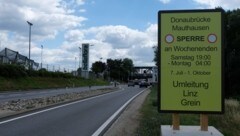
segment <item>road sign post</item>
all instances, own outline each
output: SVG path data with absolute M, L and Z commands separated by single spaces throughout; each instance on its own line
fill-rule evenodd
M 200 114 L 200 121 L 201 131 L 208 131 L 208 115 L 204 114 Z
M 173 131 L 174 130 L 179 130 L 180 128 L 180 118 L 178 113 L 173 113 L 172 116 Z

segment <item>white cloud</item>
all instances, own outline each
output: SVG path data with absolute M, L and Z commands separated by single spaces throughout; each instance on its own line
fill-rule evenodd
M 152 62 L 154 56 L 152 46 L 156 45 L 157 41 L 157 24 L 152 24 L 144 31 L 142 31 L 131 29 L 125 26 L 109 26 L 93 27 L 88 29 L 82 30 L 72 30 L 65 34 L 66 40 L 67 40 L 65 46 L 62 47 L 66 50 L 76 52 L 77 55 L 78 49 L 77 51 L 78 46 L 81 46 L 81 43 L 89 43 L 95 45 L 90 48 L 91 57 L 90 58 L 90 62 L 92 63 L 99 60 L 101 58 L 106 61 L 106 59 L 111 58 L 113 59 L 128 58 L 132 59 L 135 65 L 139 66 L 143 65 L 154 65 L 154 62 Z M 84 38 L 80 40 L 79 37 Z M 67 38 L 72 36 L 73 34 L 72 38 Z
M 72 69 L 74 69 L 74 64 L 76 63 L 74 58 L 77 57 L 77 67 L 79 63 L 79 56 L 80 48 L 82 43 L 89 43 L 95 46 L 90 46 L 90 67 L 93 62 L 98 61 L 103 57 L 102 61 L 106 62 L 106 59 L 110 58 L 113 59 L 118 59 L 129 58 L 133 60 L 135 66 L 143 66 L 148 65 L 153 66 L 155 62 L 152 62 L 153 58 L 153 54 L 152 43 L 156 43 L 157 39 L 155 38 L 157 30 L 155 30 L 157 25 L 151 25 L 145 30 L 147 31 L 142 31 L 131 29 L 125 26 L 109 26 L 93 27 L 88 29 L 80 30 L 79 29 L 69 30 L 64 36 L 66 40 L 60 48 L 60 50 L 49 50 L 49 52 L 58 52 L 53 54 L 48 53 L 49 59 L 48 58 L 49 63 L 50 61 L 58 63 L 67 64 L 61 67 L 67 67 L 71 66 Z M 51 58 L 51 55 L 56 56 Z M 58 59 L 62 57 L 64 59 Z
M 170 3 L 171 0 L 158 0 L 164 4 Z
M 112 44 L 113 48 L 118 49 L 123 48 L 121 49 L 128 48 L 129 48 L 134 45 L 139 45 L 144 46 L 146 40 L 147 42 L 148 37 L 145 33 L 138 30 L 134 30 L 126 27 L 127 26 L 123 26 L 117 25 L 119 26 L 110 26 L 94 27 L 89 29 L 86 33 L 93 34 L 95 34 L 95 37 L 96 39 L 106 43 Z
M 5 45 L 6 45 L 8 40 L 8 36 L 6 32 L 0 31 L 0 50 L 2 50 Z
M 158 29 L 158 25 L 156 24 L 150 24 L 148 28 L 147 28 L 145 32 L 146 32 L 146 33 L 149 37 L 152 45 L 150 46 L 152 46 L 157 44 L 157 40 L 158 36 L 157 38 Z
M 64 32 L 64 42 L 54 49 L 49 46 L 43 46 L 43 66 L 51 70 L 60 68 L 62 70 L 63 68 L 73 70 L 75 69 L 75 63 L 78 67 L 80 49 L 79 48 L 82 43 L 87 43 L 94 44 L 94 46 L 90 48 L 90 67 L 93 62 L 97 61 L 102 57 L 104 62 L 109 58 L 116 59 L 128 57 L 134 61 L 134 64 L 138 66 L 143 65 L 154 65 L 153 58 L 153 51 L 151 47 L 157 43 L 157 24 L 150 24 L 148 28 L 143 31 L 132 29 L 122 25 L 93 27 L 86 29 L 80 29 L 83 21 L 87 19 L 86 18 L 73 14 L 77 8 L 70 9 L 68 4 L 72 4 L 77 0 L 71 0 L 67 3 L 61 0 L 48 0 L 44 1 L 32 0 L 10 0 L 0 3 L 0 38 L 1 44 L 0 48 L 6 47 L 16 51 L 23 55 L 28 56 L 28 33 L 29 27 L 26 22 L 27 20 L 33 23 L 32 30 L 31 57 L 33 60 L 40 63 L 41 59 L 41 49 L 40 45 L 37 45 L 37 42 L 42 42 L 47 39 L 55 39 L 57 34 Z M 78 4 L 84 4 L 84 0 L 79 0 Z
M 224 9 L 236 9 L 240 7 L 240 1 L 238 0 L 192 0 L 195 2 L 199 4 L 208 7 L 206 8 L 211 8 L 222 7 Z
M 82 13 L 86 12 L 86 10 L 84 9 L 80 9 L 79 12 Z
M 58 32 L 60 30 L 64 30 L 75 27 L 81 26 L 81 22 L 85 20 L 86 20 L 86 18 L 73 15 L 69 14 L 75 11 L 69 9 L 65 9 L 63 5 L 61 5 L 60 0 L 49 0 L 45 1 L 31 0 L 17 0 L 19 1 L 11 0 L 7 0 L 9 1 L 5 1 L 0 4 L 0 21 L 1 19 L 0 26 L 0 30 L 5 30 L 9 32 L 14 32 L 17 34 L 15 35 L 20 35 L 25 36 L 26 40 L 28 37 L 27 38 L 28 30 L 27 32 L 28 27 L 26 21 L 30 21 L 33 25 L 32 27 L 33 39 L 37 40 L 41 40 L 49 38 L 54 38 Z
M 67 30 L 80 27 L 82 23 L 86 18 L 74 14 L 76 7 L 77 6 L 71 7 L 71 5 L 80 5 L 84 4 L 84 0 L 75 0 L 67 1 L 67 3 L 62 0 L 45 0 L 41 1 L 37 0 L 9 0 L 2 2 L 1 0 L 0 5 L 0 39 L 1 43 L 0 50 L 6 47 L 16 51 L 23 55 L 28 56 L 28 49 L 29 45 L 28 41 L 29 27 L 26 21 L 30 21 L 33 25 L 32 27 L 31 58 L 40 63 L 41 49 L 40 45 L 37 45 L 36 42 L 42 42 L 48 39 L 55 39 L 58 34 Z M 64 64 L 66 67 L 74 62 L 73 58 L 77 55 L 61 47 L 56 49 L 51 49 L 44 46 L 43 58 L 45 64 L 48 63 L 48 65 L 53 64 Z M 70 42 L 76 32 L 71 32 L 71 37 L 66 37 Z M 74 57 L 70 56 L 73 55 Z
M 85 3 L 84 0 L 76 0 L 76 3 L 79 5 L 83 5 Z
M 84 39 L 84 37 L 85 37 L 83 32 L 79 30 L 71 30 L 67 32 L 64 37 L 65 37 L 66 40 L 70 42 L 73 41 L 80 41 Z

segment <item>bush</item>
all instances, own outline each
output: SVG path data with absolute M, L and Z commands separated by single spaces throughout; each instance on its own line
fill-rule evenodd
M 34 77 L 45 77 L 62 78 L 71 78 L 75 77 L 70 73 L 66 73 L 60 72 L 59 71 L 55 72 L 48 71 L 45 69 L 41 69 L 37 71 L 35 70 L 30 70 L 30 71 L 25 69 L 25 67 L 19 65 L 7 64 L 0 64 L 0 75 L 1 77 L 12 78 L 17 78 L 29 76 Z
M 25 68 L 23 66 L 15 65 L 5 64 L 1 64 L 0 67 L 0 76 L 4 77 L 15 78 L 25 77 L 27 76 L 27 72 Z

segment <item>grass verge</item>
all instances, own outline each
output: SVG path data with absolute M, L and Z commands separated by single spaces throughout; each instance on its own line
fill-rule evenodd
M 160 135 L 160 126 L 163 125 L 171 125 L 172 123 L 172 114 L 170 113 L 158 113 L 157 108 L 157 87 L 153 87 L 155 88 L 152 88 L 150 93 L 145 100 L 145 101 L 140 111 L 141 113 L 140 124 L 136 131 L 136 135 L 141 136 L 156 136 Z M 240 136 L 240 106 L 239 101 L 231 99 L 227 99 L 229 100 L 225 100 L 225 113 L 221 115 L 209 115 L 209 126 L 213 126 L 217 129 L 225 136 Z M 199 126 L 199 114 L 180 114 L 180 124 L 183 125 L 195 125 Z
M 101 80 L 97 80 L 78 78 L 63 78 L 45 77 L 32 77 L 14 78 L 16 79 L 10 78 L 4 78 L 0 77 L 0 91 L 22 90 L 37 89 L 59 88 L 72 87 L 76 87 L 87 86 L 92 85 L 90 86 L 99 85 L 105 85 L 108 83 L 106 82 Z

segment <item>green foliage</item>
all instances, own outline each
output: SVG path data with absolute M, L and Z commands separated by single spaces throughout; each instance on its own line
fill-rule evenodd
M 109 74 L 111 79 L 123 81 L 127 81 L 129 76 L 130 76 L 134 69 L 133 61 L 132 60 L 128 58 L 123 58 L 125 59 L 117 59 L 113 60 L 111 59 L 107 59 L 107 66 Z
M 100 80 L 85 79 L 77 77 L 68 78 L 60 77 L 59 78 L 53 77 L 30 77 L 26 76 L 28 77 L 18 78 L 6 78 L 0 77 L 0 91 L 4 91 L 21 90 L 40 89 L 60 88 L 64 88 L 68 87 L 69 88 L 74 87 L 89 86 L 89 85 L 93 86 L 97 85 L 97 86 L 101 85 L 105 85 L 108 84 L 107 82 Z
M 240 105 L 239 101 L 232 99 L 229 99 L 225 100 L 225 113 L 222 115 L 210 115 L 209 118 L 209 125 L 212 125 L 219 129 L 223 134 L 225 136 L 236 136 L 240 134 Z
M 226 91 L 226 98 L 238 96 L 240 95 L 240 86 L 239 82 L 240 78 L 240 68 L 239 70 L 240 64 L 240 26 L 239 28 L 240 20 L 240 9 L 236 9 L 238 10 L 228 11 L 225 14 L 225 35 L 226 39 L 225 58 L 225 72 L 226 90 L 228 90 L 230 91 Z
M 97 75 L 98 78 L 98 74 L 104 72 L 102 71 L 106 70 L 106 64 L 100 61 L 96 61 L 96 62 L 92 64 L 92 69 L 91 67 L 92 71 Z
M 26 76 L 33 77 L 47 77 L 64 78 L 71 78 L 75 77 L 71 74 L 70 73 L 56 72 L 47 71 L 46 69 L 41 69 L 37 71 L 35 70 L 30 70 L 30 71 L 25 69 L 25 67 L 19 65 L 7 64 L 1 64 L 0 67 L 0 77 L 11 78 L 15 78 L 28 77 Z
M 153 61 L 154 61 L 156 66 L 159 66 L 159 55 L 160 57 L 159 51 L 159 47 L 157 46 L 155 46 L 153 47 L 154 51 L 154 57 Z
M 171 125 L 172 123 L 172 114 L 170 113 L 158 113 L 156 104 L 157 98 L 157 88 L 155 87 L 156 88 L 152 88 L 150 93 L 147 97 L 141 109 L 140 108 L 141 115 L 140 120 L 140 124 L 136 131 L 136 135 L 141 136 L 156 136 L 160 135 L 160 126 L 163 125 Z M 240 134 L 240 105 L 239 101 L 232 99 L 227 99 L 229 100 L 225 100 L 225 113 L 223 114 L 209 115 L 209 126 L 213 126 L 226 136 L 236 136 Z M 180 125 L 192 125 L 199 126 L 200 129 L 200 115 L 198 114 L 180 114 Z
M 163 124 L 167 124 L 171 123 L 171 115 L 169 114 L 162 114 L 160 115 L 157 110 L 157 105 L 155 104 L 157 100 L 157 90 L 156 85 L 153 89 L 152 87 L 150 94 L 147 97 L 144 103 L 140 112 L 141 112 L 142 116 L 141 116 L 139 128 L 137 130 L 136 135 L 143 136 L 158 136 L 160 133 L 160 125 Z M 163 115 L 165 116 L 160 116 Z
M 10 78 L 16 78 L 23 77 L 27 76 L 27 72 L 25 68 L 23 66 L 15 65 L 5 64 L 1 64 L 0 67 L 0 76 Z
M 92 68 L 91 68 L 94 73 L 98 76 L 99 73 L 103 73 L 104 71 L 104 79 L 107 79 L 108 75 L 112 80 L 127 81 L 129 76 L 130 76 L 131 72 L 133 72 L 133 62 L 132 60 L 128 58 L 123 58 L 125 59 L 117 59 L 113 60 L 111 59 L 107 59 L 107 64 L 104 63 L 100 61 L 96 61 L 96 62 L 92 64 Z

